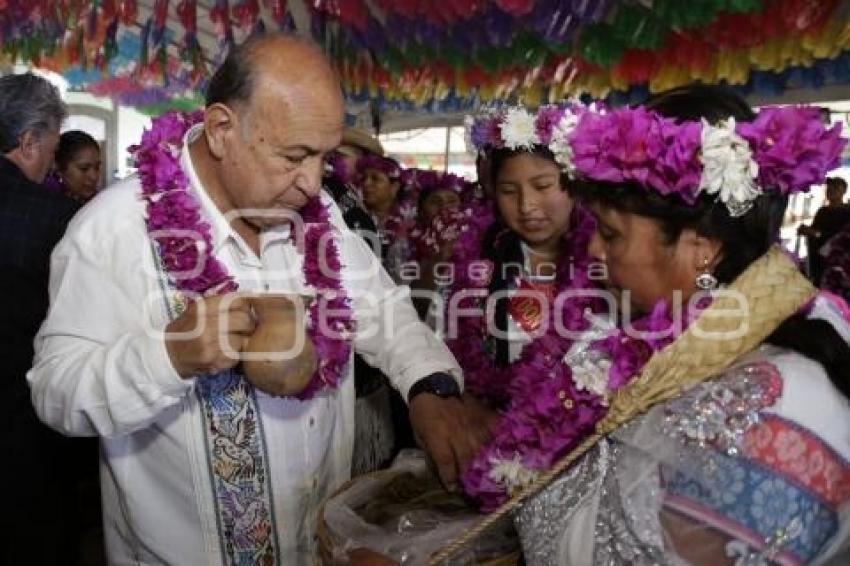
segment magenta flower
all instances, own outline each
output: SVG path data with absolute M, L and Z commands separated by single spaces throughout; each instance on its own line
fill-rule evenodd
M 824 126 L 818 109 L 805 107 L 769 107 L 761 110 L 753 123 L 739 123 L 736 130 L 750 145 L 759 168 L 759 182 L 763 188 L 776 190 L 783 194 L 807 189 L 814 184 L 821 183 L 828 172 L 840 165 L 840 157 L 847 140 L 841 137 L 841 126 L 837 124 L 827 130 Z
M 701 128 L 698 123 L 679 124 L 640 107 L 635 109 L 620 109 L 604 114 L 585 112 L 570 137 L 573 153 L 573 165 L 582 177 L 597 181 L 616 183 L 634 182 L 665 195 L 678 194 L 688 202 L 694 202 L 699 185 L 701 166 L 698 158 Z
M 480 150 L 486 148 L 499 148 L 503 146 L 501 131 L 501 114 L 495 113 L 475 120 L 472 125 L 470 131 L 470 138 L 474 146 Z
M 536 120 L 535 125 L 536 132 L 539 140 L 542 145 L 548 146 L 552 140 L 552 135 L 565 113 L 565 108 L 554 105 L 547 105 L 539 109 Z

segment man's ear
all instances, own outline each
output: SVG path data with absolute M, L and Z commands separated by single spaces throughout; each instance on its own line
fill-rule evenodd
M 32 131 L 25 131 L 20 138 L 20 146 L 19 146 L 22 159 L 25 163 L 30 163 L 38 160 L 40 156 L 41 144 L 39 137 Z
M 204 132 L 210 152 L 215 158 L 221 160 L 226 155 L 226 148 L 232 135 L 238 135 L 239 119 L 237 114 L 231 108 L 224 104 L 220 103 L 216 103 L 206 108 L 204 115 Z

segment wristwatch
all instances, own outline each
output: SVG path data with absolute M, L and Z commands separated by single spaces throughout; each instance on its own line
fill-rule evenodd
M 449 374 L 444 372 L 437 372 L 419 380 L 410 389 L 408 395 L 408 404 L 414 399 L 414 397 L 422 393 L 430 393 L 442 398 L 461 398 L 461 390 L 455 378 Z

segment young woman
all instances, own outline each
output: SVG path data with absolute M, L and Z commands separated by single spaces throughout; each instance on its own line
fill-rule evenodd
M 85 203 L 95 196 L 100 186 L 102 161 L 100 147 L 96 140 L 84 131 L 72 130 L 63 133 L 60 137 L 60 141 L 57 147 L 55 159 L 55 171 L 46 182 L 51 188 L 64 193 L 79 203 Z
M 371 215 L 377 228 L 382 262 L 390 275 L 396 282 L 400 282 L 403 265 L 410 257 L 408 234 L 415 222 L 416 208 L 415 203 L 408 196 L 401 182 L 401 170 L 399 164 L 393 159 L 371 154 L 358 158 L 357 167 L 364 206 Z
M 429 226 L 434 219 L 445 210 L 455 210 L 460 208 L 468 184 L 463 178 L 450 173 L 443 173 L 435 171 L 416 169 L 411 182 L 415 187 L 417 194 L 417 225 L 422 228 Z
M 850 420 L 847 373 L 850 364 L 850 322 L 846 305 L 818 295 L 775 244 L 787 195 L 822 181 L 829 169 L 836 167 L 843 144 L 837 128 L 826 130 L 815 109 L 765 108 L 756 116 L 741 99 L 722 89 L 695 85 L 661 94 L 643 107 L 584 114 L 570 138 L 572 164 L 583 182 L 576 194 L 592 209 L 598 225 L 589 250 L 607 268 L 606 288 L 620 307 L 619 323 L 605 334 L 577 344 L 557 365 L 564 379 L 560 387 L 511 401 L 551 409 L 535 432 L 554 445 L 559 434 L 574 436 L 559 446 L 556 458 L 572 450 L 617 399 L 617 390 L 639 378 L 650 388 L 654 379 L 685 379 L 701 369 L 693 360 L 711 359 L 721 371 L 611 433 L 551 485 L 523 505 L 516 518 L 527 564 L 705 564 L 822 563 L 845 552 L 850 530 Z M 510 477 L 514 487 L 534 480 L 541 443 L 526 439 L 514 444 L 515 454 L 493 449 L 488 453 L 516 464 L 509 474 L 480 470 L 476 487 Z M 734 295 L 739 307 L 740 334 L 699 338 L 693 329 L 712 322 L 708 309 Z M 666 332 L 677 320 L 686 330 Z M 625 324 L 626 310 L 639 315 Z M 676 303 L 691 304 L 677 314 Z
M 454 282 L 447 304 L 445 325 L 447 342 L 464 370 L 466 391 L 498 408 L 507 401 L 507 387 L 513 375 L 512 365 L 519 359 L 524 347 L 541 335 L 541 326 L 554 306 L 552 299 L 557 293 L 571 286 L 576 272 L 585 270 L 591 222 L 588 214 L 574 205 L 572 183 L 564 167 L 557 159 L 557 131 L 570 129 L 575 120 L 574 107 L 544 106 L 533 115 L 521 107 L 482 115 L 471 122 L 470 138 L 489 168 L 491 210 L 478 206 L 468 218 L 470 229 L 461 236 L 453 250 Z M 478 315 L 464 314 L 478 310 Z
M 411 259 L 415 261 L 417 268 L 406 282 L 415 292 L 412 300 L 421 318 L 438 332 L 437 321 L 441 315 L 442 302 L 431 300 L 436 294 L 444 298 L 448 288 L 442 277 L 442 268 L 448 265 L 453 247 L 468 218 L 468 210 L 461 209 L 469 205 L 476 196 L 473 184 L 456 175 L 429 170 L 406 169 L 403 174 L 405 186 L 416 195 L 417 205 L 416 223 L 410 231 Z

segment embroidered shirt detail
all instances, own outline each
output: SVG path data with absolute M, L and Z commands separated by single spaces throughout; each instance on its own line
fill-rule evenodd
M 205 376 L 198 381 L 197 394 L 201 403 L 209 467 L 216 506 L 217 520 L 225 563 L 233 566 L 276 564 L 279 549 L 273 512 L 271 487 L 268 475 L 266 450 L 254 390 L 244 378 L 232 369 L 212 376 Z

